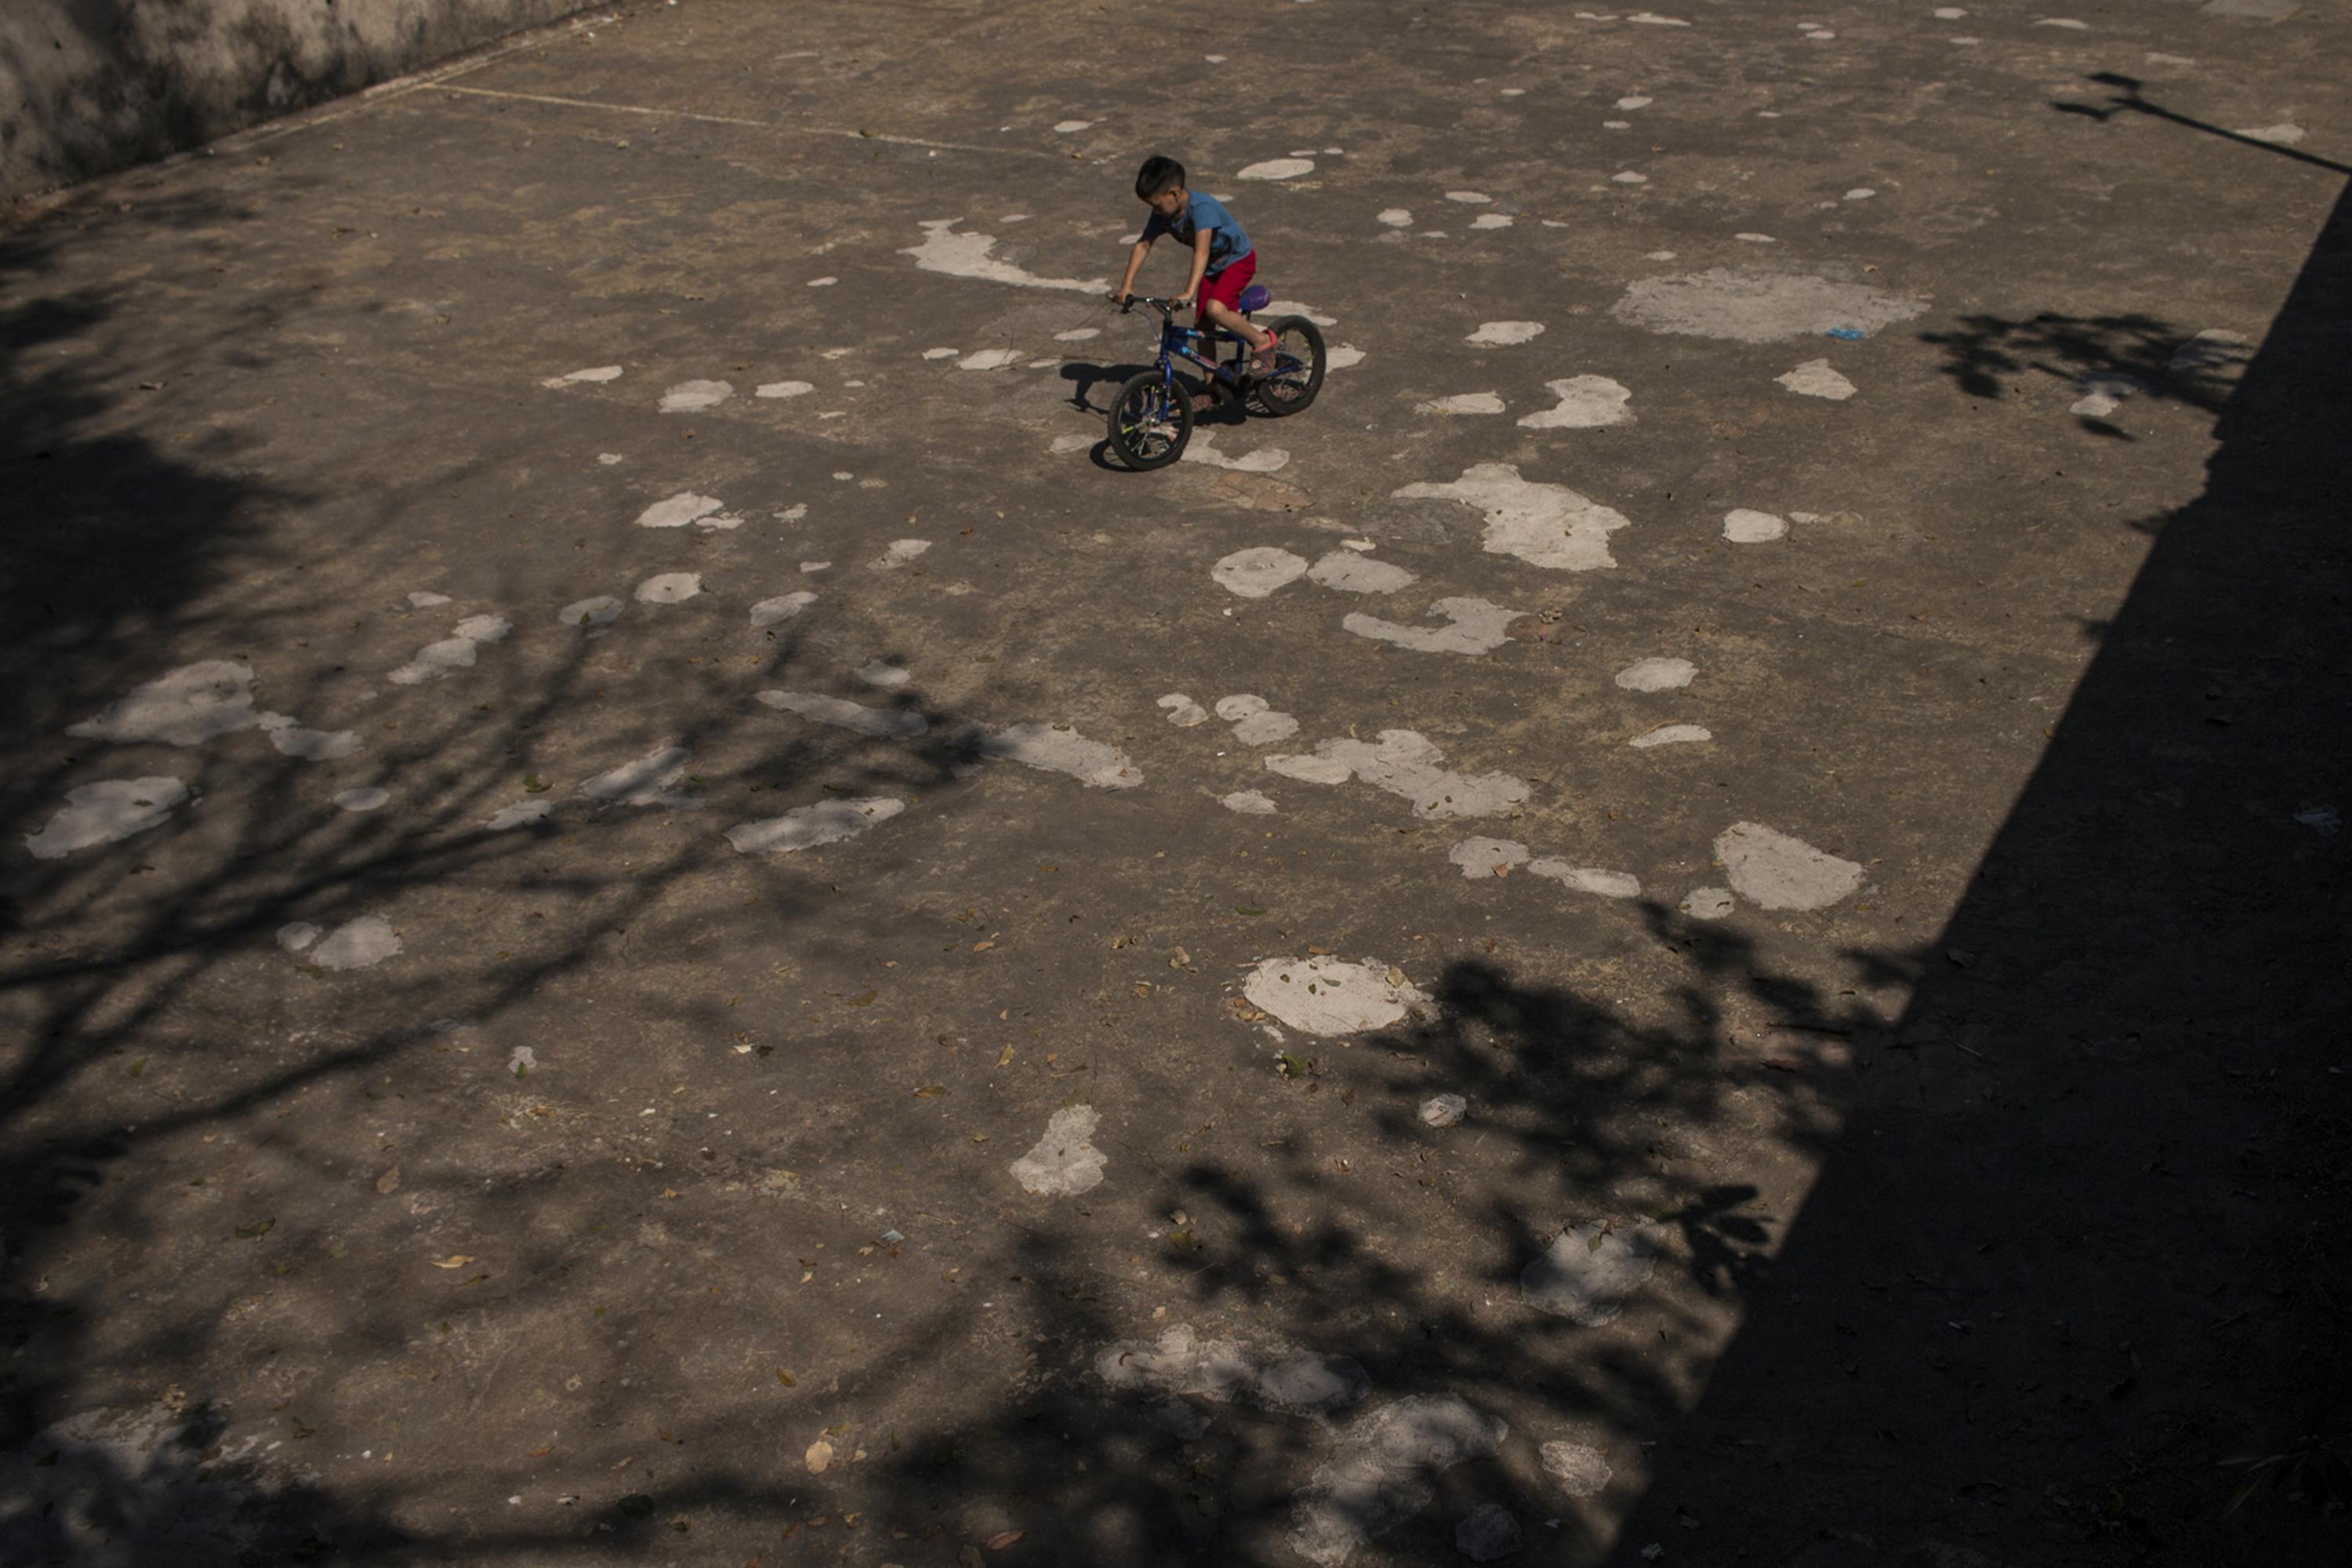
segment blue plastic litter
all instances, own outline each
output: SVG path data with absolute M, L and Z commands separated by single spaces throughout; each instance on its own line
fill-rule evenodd
M 1824 335 L 1833 339 L 1848 342 L 1861 342 L 1866 335 L 1862 330 L 1847 327 L 1837 327 L 1826 331 Z

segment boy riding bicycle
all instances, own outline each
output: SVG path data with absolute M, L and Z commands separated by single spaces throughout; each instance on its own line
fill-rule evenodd
M 1276 364 L 1276 337 L 1244 319 L 1237 303 L 1256 271 L 1256 260 L 1249 237 L 1226 208 L 1213 197 L 1187 190 L 1184 166 L 1171 158 L 1155 154 L 1144 160 L 1136 180 L 1136 194 L 1152 208 L 1153 215 L 1134 247 L 1113 299 L 1123 305 L 1130 298 L 1132 284 L 1154 241 L 1165 235 L 1192 249 L 1189 282 L 1170 302 L 1179 309 L 1198 300 L 1197 318 L 1241 338 L 1253 352 L 1252 368 L 1264 374 Z M 1209 399 L 1201 396 L 1195 405 L 1205 405 Z

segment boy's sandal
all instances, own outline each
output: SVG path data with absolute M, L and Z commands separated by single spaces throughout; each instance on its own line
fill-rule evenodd
M 1278 363 L 1279 342 L 1277 338 L 1263 349 L 1255 351 L 1251 359 L 1252 367 L 1260 373 L 1270 372 L 1276 368 Z

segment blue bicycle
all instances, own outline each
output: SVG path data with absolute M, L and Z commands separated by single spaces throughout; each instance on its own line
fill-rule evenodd
M 1277 418 L 1304 411 L 1318 395 L 1328 365 L 1325 343 L 1316 326 L 1303 316 L 1280 316 L 1264 326 L 1276 339 L 1274 366 L 1262 372 L 1254 367 L 1249 345 L 1234 332 L 1179 324 L 1171 300 L 1130 295 L 1121 311 L 1139 304 L 1156 310 L 1162 318 L 1154 365 L 1126 381 L 1114 399 L 1108 418 L 1109 446 L 1128 467 L 1141 471 L 1174 463 L 1182 454 L 1194 425 L 1193 396 L 1177 376 L 1175 363 L 1180 359 L 1200 369 L 1205 375 L 1212 402 L 1239 405 Z M 1252 284 L 1241 296 L 1237 305 L 1244 318 L 1264 308 L 1271 297 L 1265 287 Z M 1219 359 L 1220 347 L 1231 344 L 1231 359 Z

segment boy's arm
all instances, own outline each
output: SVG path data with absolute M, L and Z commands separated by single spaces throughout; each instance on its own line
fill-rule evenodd
M 1147 234 L 1131 247 L 1130 255 L 1121 280 L 1112 297 L 1122 304 L 1129 298 L 1133 282 L 1153 243 L 1151 237 Z
M 1210 255 L 1213 232 L 1203 226 L 1197 233 L 1194 243 L 1189 281 L 1185 289 L 1171 303 L 1180 308 L 1191 305 L 1197 296 L 1205 274 Z

